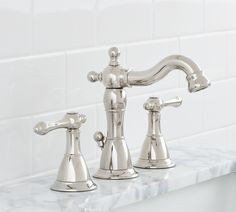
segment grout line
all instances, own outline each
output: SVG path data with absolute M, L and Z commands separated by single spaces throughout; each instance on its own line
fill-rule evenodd
M 42 53 L 32 53 L 32 55 L 26 55 L 15 57 L 6 57 L 0 58 L 0 63 L 3 62 L 12 61 L 22 59 L 27 59 L 31 58 L 40 57 L 51 56 L 59 54 L 63 54 L 66 52 L 70 53 L 71 52 L 84 52 L 88 51 L 105 49 L 109 48 L 112 44 L 105 44 L 107 45 L 100 45 L 92 46 L 77 48 L 73 48 L 65 49 L 57 51 L 50 51 Z M 148 39 L 132 42 L 131 41 L 126 43 L 123 42 L 115 43 L 112 45 L 124 46 L 128 46 L 137 45 L 155 42 L 162 42 L 174 39 L 184 38 L 188 38 L 201 36 L 205 36 L 223 33 L 235 33 L 236 31 L 236 29 L 232 30 L 223 30 L 219 31 L 207 32 L 196 34 L 191 34 L 175 36 L 169 36 L 152 39 Z

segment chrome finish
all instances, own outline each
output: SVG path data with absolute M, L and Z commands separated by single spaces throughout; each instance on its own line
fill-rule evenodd
M 196 92 L 206 88 L 210 85 L 209 81 L 202 71 L 200 70 L 199 66 L 190 59 L 184 56 L 180 55 L 173 55 L 165 58 L 158 63 L 158 64 L 151 68 L 145 71 L 135 72 L 137 71 L 130 71 L 128 74 L 128 84 L 131 86 L 135 85 L 136 86 L 145 86 L 150 85 L 161 80 L 163 78 L 170 72 L 175 69 L 182 70 L 187 76 L 186 75 L 186 79 L 188 82 L 188 86 L 189 92 Z
M 180 55 L 175 55 L 164 58 L 162 61 L 152 68 L 145 71 L 138 72 L 125 69 L 120 66 L 118 61 L 120 53 L 119 49 L 116 47 L 112 47 L 109 51 L 110 61 L 108 66 L 100 73 L 92 72 L 88 73 L 88 80 L 92 82 L 101 81 L 104 85 L 106 87 L 104 95 L 104 104 L 106 112 L 107 122 L 107 134 L 105 137 L 101 132 L 97 132 L 94 137 L 102 151 L 100 164 L 100 168 L 95 175 L 95 177 L 103 179 L 120 179 L 133 178 L 138 176 L 132 165 L 129 151 L 125 140 L 123 126 L 124 115 L 127 99 L 124 87 L 139 86 L 143 86 L 150 85 L 162 79 L 171 71 L 175 69 L 182 70 L 187 75 L 186 80 L 187 79 L 190 92 L 195 92 L 208 87 L 210 84 L 209 82 L 200 69 L 191 59 Z
M 44 135 L 53 130 L 61 128 L 66 128 L 67 142 L 66 151 L 58 172 L 57 179 L 51 187 L 52 190 L 59 191 L 65 191 L 69 192 L 80 191 L 88 191 L 96 189 L 96 184 L 92 180 L 89 173 L 87 166 L 83 157 L 80 150 L 80 131 L 79 129 L 86 120 L 86 116 L 81 114 L 79 115 L 74 112 L 70 112 L 65 115 L 63 119 L 57 122 L 50 123 L 40 122 L 34 127 L 34 132 L 40 135 Z
M 123 126 L 124 114 L 126 106 L 126 93 L 123 89 L 123 87 L 127 86 L 127 70 L 126 70 L 119 66 L 119 62 L 118 60 L 120 53 L 118 48 L 114 47 L 109 50 L 110 61 L 109 65 L 102 73 L 90 72 L 88 75 L 88 80 L 92 82 L 98 81 L 102 81 L 106 88 L 104 96 L 104 104 L 106 112 L 107 120 L 107 134 L 106 136 L 99 132 L 95 132 L 94 138 L 98 145 L 102 149 L 102 153 L 100 163 L 100 168 L 94 176 L 94 177 L 102 179 L 125 179 L 134 178 L 138 176 L 138 174 L 135 170 L 132 165 L 130 154 L 125 140 Z
M 167 101 L 164 101 L 157 97 L 150 97 L 144 104 L 144 108 L 149 111 L 148 118 L 148 131 L 141 151 L 140 158 L 134 166 L 139 168 L 156 169 L 166 168 L 170 168 L 175 166 L 171 159 L 164 139 L 161 131 L 160 124 L 160 115 L 161 109 L 167 106 L 171 106 L 176 107 L 180 106 L 182 103 L 182 99 L 178 97 Z

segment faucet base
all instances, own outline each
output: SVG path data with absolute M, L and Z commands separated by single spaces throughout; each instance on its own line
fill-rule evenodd
M 149 169 L 162 169 L 171 168 L 176 166 L 175 163 L 172 162 L 171 159 L 167 159 L 151 160 L 143 159 L 139 159 L 134 166 L 138 168 Z
M 111 170 L 99 169 L 93 177 L 96 178 L 100 179 L 115 180 L 130 179 L 138 177 L 138 172 L 134 171 L 136 170 L 132 168 L 128 169 L 120 170 Z
M 80 192 L 89 191 L 93 190 L 97 188 L 96 184 L 93 181 L 89 180 L 87 181 L 69 182 L 57 181 L 52 185 L 50 189 L 54 191 L 69 192 Z

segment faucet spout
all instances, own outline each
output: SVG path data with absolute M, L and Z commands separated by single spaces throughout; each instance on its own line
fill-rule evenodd
M 203 89 L 207 88 L 210 84 L 209 80 L 207 78 L 201 70 L 199 66 L 189 58 L 181 55 L 172 55 L 163 59 L 157 64 L 151 68 L 144 71 L 130 71 L 128 74 L 128 84 L 131 86 L 145 86 L 153 84 L 159 81 L 163 78 L 169 73 L 173 70 L 177 69 L 183 71 L 186 75 L 186 79 L 188 82 L 188 88 L 189 92 L 196 92 Z
M 122 67 L 119 62 L 120 51 L 117 47 L 113 47 L 109 50 L 110 62 L 109 64 L 101 73 L 93 72 L 88 73 L 88 80 L 92 82 L 101 81 L 105 88 L 104 96 L 103 100 L 105 108 L 107 121 L 107 133 L 105 137 L 101 132 L 97 132 L 94 136 L 95 140 L 102 149 L 100 164 L 100 167 L 94 176 L 95 177 L 101 179 L 129 179 L 137 177 L 138 173 L 133 169 L 131 158 L 124 134 L 124 118 L 127 100 L 126 92 L 124 88 L 131 86 L 147 86 L 159 81 L 163 78 L 170 72 L 175 69 L 182 70 L 186 75 L 186 79 L 188 82 L 188 88 L 190 92 L 195 92 L 208 87 L 210 83 L 197 64 L 188 58 L 180 55 L 173 55 L 165 58 L 156 65 L 148 70 L 139 72 L 130 70 Z M 178 105 L 175 100 L 175 104 L 171 103 L 173 105 Z M 150 142 L 152 142 L 152 135 L 151 138 Z

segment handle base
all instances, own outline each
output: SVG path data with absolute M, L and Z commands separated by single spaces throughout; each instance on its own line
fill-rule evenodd
M 91 191 L 96 189 L 97 187 L 95 183 L 91 180 L 86 180 L 88 181 L 74 182 L 69 182 L 55 181 L 55 182 L 51 187 L 50 189 L 54 191 L 69 192 L 78 192 Z
M 130 179 L 138 177 L 138 173 L 136 172 L 134 168 L 129 168 L 131 169 L 119 170 L 102 169 L 99 169 L 93 177 L 96 178 L 100 179 L 113 180 L 119 180 Z
M 145 159 L 139 159 L 134 166 L 134 167 L 138 168 L 149 169 L 164 169 L 171 168 L 176 166 L 174 162 L 173 163 L 171 159 L 169 159 L 157 160 L 153 161 Z
M 171 168 L 175 166 L 175 165 L 172 161 L 165 141 L 162 135 L 147 135 L 144 142 L 142 147 L 140 156 L 138 160 L 134 166 L 139 168 L 150 169 L 160 169 Z

